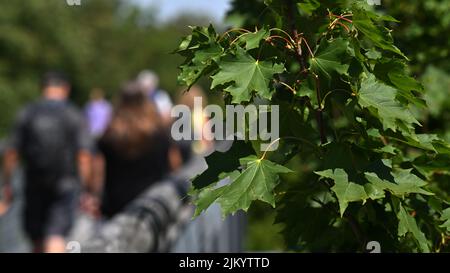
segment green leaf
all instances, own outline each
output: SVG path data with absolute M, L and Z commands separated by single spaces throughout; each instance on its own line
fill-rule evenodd
M 243 159 L 247 164 L 246 169 L 229 185 L 225 188 L 218 199 L 224 215 L 235 212 L 241 209 L 247 211 L 252 201 L 259 200 L 268 203 L 273 206 L 275 206 L 275 202 L 273 190 L 279 181 L 279 174 L 292 172 L 287 168 L 264 159 L 260 159 L 255 156 L 251 156 Z
M 223 215 L 233 213 L 241 209 L 247 211 L 252 201 L 257 200 L 263 201 L 275 206 L 275 202 L 273 190 L 280 180 L 278 174 L 292 172 L 287 168 L 264 159 L 260 159 L 253 155 L 240 159 L 241 164 L 246 165 L 246 169 L 241 173 L 237 170 L 227 173 L 222 173 L 219 179 L 230 178 L 232 183 L 215 189 L 211 186 L 202 189 L 194 203 L 196 206 L 195 216 L 197 216 L 203 211 L 207 209 L 210 205 L 216 201 L 221 205 Z
M 216 189 L 216 182 L 214 184 L 202 189 L 195 200 L 193 202 L 196 208 L 194 214 L 194 218 L 200 215 L 202 212 L 207 210 L 223 193 L 228 186 L 228 185 L 223 186 Z M 240 175 L 240 171 L 235 170 L 227 173 L 221 173 L 219 176 L 219 180 L 222 180 L 228 178 L 233 181 Z M 194 195 L 195 191 L 195 187 L 193 190 L 194 192 L 190 195 Z
M 301 13 L 303 12 L 309 15 L 313 14 L 311 13 L 313 12 L 320 7 L 320 2 L 316 0 L 304 0 L 300 2 L 302 3 L 297 3 L 297 8 L 300 14 Z
M 409 232 L 412 234 L 422 252 L 431 252 L 429 247 L 428 242 L 423 232 L 418 227 L 415 219 L 409 214 L 406 211 L 400 203 L 399 208 L 397 213 L 397 217 L 399 221 L 398 228 L 398 235 L 401 237 L 405 236 Z
M 405 136 L 403 140 L 395 137 L 389 137 L 392 139 L 406 144 L 412 147 L 418 148 L 424 150 L 430 151 L 437 154 L 446 154 L 450 155 L 450 144 L 445 141 L 434 134 L 417 134 L 413 136 L 415 137 L 409 136 Z
M 219 176 L 223 173 L 228 173 L 233 171 L 240 166 L 239 158 L 246 157 L 254 153 L 254 151 L 249 144 L 243 141 L 234 141 L 233 145 L 228 151 L 224 152 L 217 151 L 208 156 L 205 160 L 208 166 L 208 169 L 193 179 L 192 185 L 196 189 L 201 189 L 210 185 L 214 183 L 218 182 Z
M 176 52 L 186 57 L 184 64 L 180 66 L 181 72 L 178 76 L 178 84 L 187 86 L 189 88 L 198 81 L 200 77 L 204 76 L 212 71 L 216 61 L 221 57 L 224 51 L 222 47 L 217 42 L 218 36 L 211 24 L 208 28 L 204 27 L 196 27 L 192 28 L 192 35 L 184 38 Z
M 362 8 L 367 16 L 374 21 L 378 22 L 381 21 L 395 22 L 399 23 L 400 21 L 389 15 L 383 14 L 378 14 L 375 10 L 371 9 L 369 9 L 362 7 L 364 8 Z
M 434 194 L 421 188 L 427 185 L 427 182 L 421 179 L 415 175 L 411 173 L 411 169 L 405 170 L 401 169 L 391 173 L 394 179 L 395 183 L 380 178 L 374 173 L 366 172 L 365 176 L 368 181 L 372 183 L 372 185 L 378 189 L 382 190 L 386 190 L 390 192 L 394 195 L 399 197 L 403 197 L 408 194 L 415 193 L 426 195 L 432 195 Z
M 400 21 L 393 17 L 389 15 L 377 15 L 376 19 L 374 20 L 378 20 L 392 22 L 400 23 Z
M 406 107 L 400 104 L 396 99 L 397 90 L 376 80 L 375 76 L 369 73 L 369 77 L 363 80 L 358 95 L 358 99 L 359 103 L 362 107 L 367 108 L 375 115 L 379 117 L 383 125 L 384 130 L 390 129 L 396 131 L 403 128 L 399 123 L 401 123 L 408 128 L 413 129 L 413 124 L 420 124 Z
M 386 145 L 381 148 L 376 150 L 378 152 L 385 153 L 393 155 L 397 155 L 398 153 L 398 151 L 394 146 L 390 145 Z
M 223 48 L 221 47 L 217 44 L 213 43 L 208 47 L 202 50 L 197 51 L 192 60 L 193 64 L 208 64 L 211 60 L 218 61 L 220 57 L 223 52 Z
M 360 9 L 355 9 L 353 13 L 353 24 L 357 30 L 361 32 L 379 48 L 393 52 L 407 59 L 407 57 L 392 43 L 392 38 L 386 29 L 375 25 L 373 21 L 374 17 L 370 15 L 367 11 Z
M 369 50 L 364 54 L 368 57 L 367 58 L 375 60 L 381 59 L 382 55 L 380 52 L 373 48 L 372 48 Z
M 200 215 L 202 212 L 207 210 L 217 199 L 223 192 L 226 188 L 228 186 L 224 186 L 219 188 L 215 189 L 209 187 L 205 188 L 200 192 L 198 197 L 197 198 L 194 202 L 195 208 L 194 218 Z
M 432 143 L 436 142 L 440 140 L 438 136 L 434 134 L 416 134 L 414 139 L 409 137 L 405 137 L 405 140 L 406 138 L 408 144 L 414 147 L 420 148 L 426 150 L 432 151 L 436 153 L 437 153 L 437 151 Z
M 190 55 L 192 50 L 198 49 L 203 45 L 208 45 L 216 41 L 218 37 L 217 33 L 215 31 L 213 26 L 209 25 L 208 27 L 191 27 L 192 31 L 192 34 L 184 38 L 180 44 L 176 52 L 184 55 Z
M 310 69 L 319 76 L 324 77 L 329 81 L 332 77 L 332 75 L 336 73 L 340 75 L 346 73 L 348 69 L 348 64 L 341 64 L 346 54 L 349 43 L 348 41 L 341 38 L 338 38 L 330 41 L 323 40 L 313 56 L 310 60 Z
M 424 100 L 415 95 L 412 91 L 423 92 L 424 90 L 423 86 L 415 79 L 409 76 L 407 72 L 407 68 L 405 64 L 401 61 L 396 59 L 390 59 L 381 61 L 375 65 L 374 72 L 377 78 L 383 81 L 387 84 L 391 85 L 397 88 L 399 92 L 398 95 L 404 98 L 408 101 L 420 107 L 426 107 L 426 104 Z
M 204 76 L 214 63 L 216 61 L 220 58 L 223 53 L 223 49 L 219 46 L 214 44 L 209 47 L 205 49 L 196 51 L 196 52 L 190 63 L 185 65 L 180 66 L 181 72 L 178 78 L 179 84 L 188 86 L 189 88 L 198 81 L 201 76 Z
M 441 221 L 445 221 L 444 222 L 440 227 L 446 228 L 447 232 L 450 232 L 450 208 L 448 208 L 443 211 L 442 212 L 440 219 Z
M 424 89 L 423 87 L 418 81 L 411 77 L 407 75 L 406 71 L 406 67 L 403 63 L 397 62 L 396 61 L 396 65 L 391 69 L 389 69 L 388 76 L 391 81 L 395 86 L 401 90 L 408 91 L 418 91 L 422 92 Z
M 260 61 L 255 59 L 240 47 L 238 47 L 236 56 L 224 58 L 219 64 L 219 72 L 212 77 L 213 80 L 211 86 L 212 89 L 220 85 L 231 84 L 224 91 L 229 92 L 233 97 L 232 102 L 234 103 L 249 102 L 252 96 L 252 92 L 256 92 L 262 97 L 269 99 L 271 98 L 272 94 L 271 88 L 268 88 L 274 75 L 285 71 L 284 65 L 277 63 L 273 64 L 267 61 Z
M 353 202 L 362 201 L 364 202 L 368 199 L 375 199 L 382 198 L 385 194 L 381 194 L 379 190 L 369 186 L 367 188 L 368 193 L 366 191 L 366 187 L 352 182 L 349 182 L 347 173 L 342 169 L 334 169 L 336 170 L 327 169 L 329 170 L 314 172 L 318 175 L 322 177 L 329 178 L 334 180 L 335 184 L 331 189 L 336 195 L 339 203 L 341 217 L 342 217 L 347 207 L 349 202 Z
M 258 31 L 251 33 L 245 33 L 239 40 L 245 43 L 245 47 L 247 51 L 253 49 L 257 48 L 260 46 L 260 42 L 264 40 L 269 37 L 270 34 L 268 30 L 264 28 L 263 28 Z
M 415 169 L 420 172 L 420 174 L 426 177 L 430 180 L 432 179 L 434 175 L 443 175 L 450 176 L 450 155 L 435 155 L 431 156 L 425 155 L 416 158 L 412 163 Z

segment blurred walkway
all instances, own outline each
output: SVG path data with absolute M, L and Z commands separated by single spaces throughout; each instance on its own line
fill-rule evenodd
M 171 252 L 184 253 L 194 252 L 195 253 L 240 252 L 244 252 L 243 245 L 244 233 L 246 225 L 245 216 L 243 212 L 236 213 L 234 216 L 229 216 L 224 219 L 222 217 L 220 206 L 214 203 L 209 209 L 194 220 L 189 222 L 186 226 L 183 232 L 172 248 Z M 188 169 L 190 173 L 186 174 L 187 177 L 194 177 L 207 169 L 206 161 L 202 158 L 194 161 Z M 231 143 L 222 142 L 220 146 L 227 146 Z M 229 183 L 229 181 L 225 180 L 218 184 L 224 184 Z M 221 147 L 221 150 L 225 149 Z
M 22 230 L 22 211 L 23 203 L 22 194 L 19 194 L 23 192 L 23 174 L 21 170 L 16 172 L 12 181 L 13 191 L 18 194 L 15 194 L 14 201 L 8 212 L 2 217 L 0 217 L 0 253 L 21 252 L 30 252 L 30 246 Z
M 169 252 L 184 252 L 191 253 L 214 252 L 243 252 L 243 238 L 246 224 L 244 213 L 238 213 L 223 220 L 222 219 L 219 205 L 213 205 L 204 213 L 193 221 L 190 220 L 194 210 L 193 207 L 189 209 L 187 217 L 178 237 L 171 245 Z M 0 218 L 0 252 L 29 252 L 30 247 L 22 231 L 21 215 L 22 203 L 23 176 L 20 170 L 14 175 L 13 184 L 15 195 L 14 203 L 6 215 Z M 76 238 L 79 240 L 90 236 L 100 228 L 100 224 L 86 215 L 80 214 L 77 220 L 76 228 L 73 232 L 71 238 Z M 203 158 L 196 158 L 185 170 L 185 176 L 192 177 L 200 173 L 208 167 Z M 227 183 L 225 180 L 220 183 Z

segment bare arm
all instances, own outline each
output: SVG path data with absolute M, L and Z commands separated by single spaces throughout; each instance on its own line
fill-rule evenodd
M 169 167 L 171 172 L 174 172 L 178 170 L 182 167 L 183 161 L 180 149 L 175 145 L 171 145 L 169 149 L 168 154 Z
M 81 150 L 78 154 L 78 168 L 83 188 L 89 192 L 93 191 L 94 186 L 92 184 L 92 156 L 90 152 L 85 150 Z
M 104 156 L 100 153 L 93 154 L 92 161 L 91 185 L 92 190 L 96 195 L 100 195 L 103 189 L 104 182 L 105 176 L 105 160 Z
M 13 149 L 10 149 L 5 152 L 4 157 L 3 164 L 2 169 L 3 167 L 3 183 L 2 192 L 3 200 L 0 201 L 0 216 L 7 211 L 9 206 L 13 199 L 13 193 L 11 183 L 11 179 L 12 175 L 18 164 L 18 155 L 17 151 Z
M 11 137 L 3 156 L 2 168 L 3 174 L 3 187 L 1 188 L 3 199 L 0 203 L 0 211 L 0 215 L 6 212 L 9 206 L 13 199 L 12 181 L 11 183 L 13 174 L 18 165 L 19 161 L 19 152 L 22 148 L 23 134 L 24 127 L 26 126 L 28 117 L 28 108 L 24 108 L 17 116 L 13 128 Z
M 103 173 L 103 169 L 99 165 L 98 160 L 99 155 L 96 154 L 94 155 L 87 151 L 83 151 L 79 153 L 78 161 L 80 177 L 81 177 L 83 189 L 83 193 L 80 200 L 81 209 L 86 213 L 94 217 L 98 217 L 101 215 L 100 210 L 100 196 L 102 189 L 103 185 L 103 181 L 102 176 L 99 176 L 98 172 Z

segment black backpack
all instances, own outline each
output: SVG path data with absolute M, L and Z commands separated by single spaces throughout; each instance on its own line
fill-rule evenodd
M 24 154 L 28 169 L 43 174 L 58 174 L 63 172 L 68 161 L 71 162 L 70 156 L 71 140 L 75 133 L 70 131 L 70 119 L 67 118 L 67 106 L 61 103 L 42 103 L 36 105 L 30 110 L 24 133 Z

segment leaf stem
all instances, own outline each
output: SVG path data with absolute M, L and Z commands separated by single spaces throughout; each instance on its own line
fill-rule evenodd
M 322 109 L 324 105 L 324 103 L 325 103 L 328 96 L 337 91 L 345 92 L 346 93 L 350 95 L 354 95 L 351 92 L 345 89 L 334 89 L 330 91 L 324 96 L 324 97 L 322 101 L 320 102 Z
M 260 159 L 261 160 L 265 159 L 265 157 L 267 153 L 271 146 L 275 144 L 277 142 L 281 140 L 281 138 L 277 138 L 277 139 L 271 142 L 265 151 Z
M 304 41 L 312 58 L 315 58 L 315 56 L 312 50 L 311 51 L 311 47 L 310 47 L 308 42 L 307 41 L 304 37 L 302 37 L 300 38 L 300 42 L 303 41 Z
M 294 95 L 298 92 L 292 88 L 292 87 L 287 84 L 283 82 L 279 81 L 278 83 L 284 86 L 290 90 Z
M 294 39 L 294 43 L 296 46 L 296 52 L 295 56 L 300 65 L 303 69 L 307 68 L 305 61 L 302 54 L 300 36 L 297 30 L 295 22 L 296 22 L 294 12 L 293 14 L 294 6 L 294 1 L 290 0 L 288 10 L 287 17 Z
M 296 27 L 294 15 L 292 11 L 294 8 L 294 1 L 291 0 L 289 1 L 291 8 L 288 7 L 288 13 L 287 15 L 290 26 L 291 24 L 292 31 L 294 35 L 297 47 L 297 52 L 296 56 L 299 63 L 306 70 L 306 64 L 304 59 L 302 55 L 301 46 L 301 42 L 304 41 L 310 53 L 312 58 L 314 58 L 314 55 L 307 41 L 303 36 L 303 34 L 299 34 Z M 327 142 L 326 138 L 325 129 L 323 121 L 323 110 L 320 104 L 321 100 L 320 85 L 318 77 L 315 73 L 314 76 L 316 83 L 316 92 L 319 104 L 319 108 L 316 112 L 316 117 L 320 132 L 320 138 L 322 146 Z
M 294 46 L 295 42 L 295 41 L 289 33 L 281 29 L 277 28 L 271 28 L 269 31 L 269 32 L 276 31 L 280 32 L 286 35 Z
M 272 38 L 277 38 L 281 39 L 286 42 L 286 43 L 290 45 L 294 48 L 295 48 L 295 44 L 294 44 L 290 41 L 284 37 L 277 35 L 273 35 L 269 36 L 266 40 L 267 41 L 271 39 Z
M 329 11 L 329 16 L 331 21 L 333 16 L 335 18 L 329 26 L 328 29 L 332 30 L 333 28 L 334 30 L 335 25 L 338 24 L 345 28 L 345 29 L 349 34 L 350 32 L 350 31 L 349 27 L 339 21 L 342 20 L 352 24 L 354 22 L 350 19 L 349 19 L 345 17 L 350 17 L 354 15 L 350 14 L 338 15 L 331 13 L 333 12 Z
M 226 35 L 228 35 L 232 32 L 243 32 L 248 33 L 251 31 L 241 28 L 233 28 L 229 30 L 222 34 L 221 39 L 220 37 L 219 42 L 224 39 Z
M 349 23 L 353 23 L 354 22 L 350 19 L 346 18 L 347 17 L 351 17 L 352 15 L 353 14 L 341 15 L 331 14 L 331 16 L 336 17 L 337 17 L 337 19 L 343 20 L 349 22 Z
M 349 27 L 342 23 L 338 21 L 338 22 L 335 23 L 338 24 L 342 26 L 343 28 L 344 26 L 344 29 L 348 32 L 346 33 L 350 33 L 350 31 Z
M 230 47 L 235 43 L 242 37 L 250 33 L 251 32 L 246 32 L 248 33 L 244 33 L 238 36 L 230 43 Z
M 272 145 L 279 141 L 283 139 L 290 139 L 297 140 L 306 144 L 307 144 L 313 148 L 318 148 L 313 143 L 305 139 L 297 137 L 288 136 L 286 137 L 282 137 L 278 138 L 269 144 L 269 145 L 265 151 L 260 159 L 261 160 L 265 159 L 265 157 L 268 151 Z

